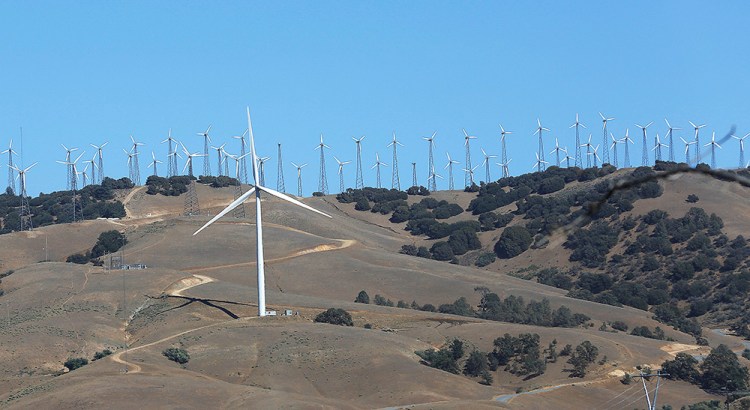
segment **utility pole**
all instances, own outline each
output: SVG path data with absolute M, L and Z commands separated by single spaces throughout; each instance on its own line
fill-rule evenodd
M 645 374 L 641 371 L 638 372 L 641 374 L 631 377 L 640 377 L 642 381 L 643 386 L 647 403 L 647 410 L 656 410 L 656 401 L 658 396 L 658 392 L 661 384 L 661 376 L 669 376 L 669 374 L 660 372 L 662 370 L 657 370 L 656 374 Z M 653 400 L 650 396 L 646 383 L 646 379 L 652 377 L 656 377 L 656 386 L 654 391 Z

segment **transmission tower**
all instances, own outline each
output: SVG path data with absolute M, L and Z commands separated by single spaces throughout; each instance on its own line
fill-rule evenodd
M 191 178 L 190 184 L 188 185 L 188 189 L 185 200 L 184 207 L 184 216 L 200 215 L 200 210 L 196 188 L 195 180 Z
M 1 153 L 8 153 L 8 188 L 11 194 L 15 195 L 16 191 L 15 186 L 15 173 L 13 159 L 13 155 L 17 154 L 12 148 L 12 138 L 8 149 Z
M 412 162 L 412 186 L 418 186 L 417 176 L 416 169 L 416 162 Z
M 285 193 L 285 185 L 284 180 L 283 167 L 282 154 L 281 143 L 278 143 L 278 158 L 277 181 L 277 185 L 276 187 L 279 192 Z
M 471 136 L 467 133 L 465 129 L 462 130 L 465 136 L 466 163 L 466 170 L 473 170 L 471 166 L 470 145 L 470 139 L 476 139 L 476 136 Z M 471 186 L 473 183 L 473 175 L 471 171 L 465 171 L 465 186 Z M 433 176 L 433 186 L 434 184 L 434 178 Z
M 400 191 L 401 190 L 400 185 L 400 181 L 398 169 L 397 150 L 397 145 L 404 145 L 396 140 L 395 131 L 393 133 L 393 139 L 391 143 L 386 146 L 393 146 L 392 181 L 392 189 L 396 189 Z
M 325 158 L 324 149 L 329 147 L 323 143 L 323 136 L 321 133 L 320 139 L 320 143 L 316 148 L 320 149 L 320 161 L 319 180 L 319 184 L 318 191 L 324 195 L 328 195 L 328 188 L 326 172 L 325 167 Z
M 361 150 L 361 141 L 366 137 L 362 136 L 361 138 L 357 139 L 353 137 L 351 138 L 355 141 L 356 147 L 356 174 L 355 189 L 363 189 L 363 175 L 362 171 Z

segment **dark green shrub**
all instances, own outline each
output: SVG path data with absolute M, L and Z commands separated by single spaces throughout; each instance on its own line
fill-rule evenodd
M 505 259 L 514 257 L 524 252 L 532 244 L 532 237 L 529 231 L 525 227 L 519 226 L 513 226 L 511 227 L 505 228 L 494 248 L 495 252 L 498 257 Z
M 164 350 L 162 354 L 169 359 L 180 364 L 184 364 L 188 362 L 190 358 L 189 354 L 185 349 L 173 347 L 171 347 Z
M 315 317 L 314 321 L 320 323 L 327 323 L 335 325 L 349 326 L 353 326 L 352 316 L 346 311 L 342 309 L 338 308 L 329 308 L 329 309 L 319 314 Z
M 369 296 L 365 290 L 361 290 L 355 299 L 354 303 L 360 303 L 369 304 L 370 300 Z
M 88 359 L 84 358 L 69 358 L 63 365 L 71 371 L 72 371 L 77 369 L 88 364 Z
M 104 349 L 103 351 L 99 351 L 95 353 L 93 360 L 94 361 L 101 359 L 112 354 L 112 351 L 109 349 Z

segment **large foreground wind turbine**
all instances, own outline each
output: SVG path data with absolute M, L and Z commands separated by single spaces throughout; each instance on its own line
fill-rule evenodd
M 261 191 L 287 201 L 304 208 L 330 218 L 330 216 L 288 196 L 272 189 L 263 186 L 258 184 L 258 158 L 255 151 L 254 140 L 250 116 L 249 106 L 247 110 L 248 127 L 250 139 L 251 157 L 251 162 L 253 166 L 253 182 L 256 184 L 247 192 L 231 203 L 223 210 L 192 235 L 195 235 L 238 206 L 248 199 L 251 195 L 255 195 L 256 209 L 256 243 L 257 265 L 258 307 L 258 315 L 261 317 L 266 316 L 265 289 L 264 262 L 263 241 L 261 211 Z

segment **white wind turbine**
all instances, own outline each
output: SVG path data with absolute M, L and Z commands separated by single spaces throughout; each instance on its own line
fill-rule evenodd
M 642 126 L 638 124 L 634 124 L 638 127 L 642 129 L 643 136 L 642 141 L 643 146 L 642 155 L 642 166 L 647 166 L 649 161 L 648 158 L 648 153 L 647 132 L 647 128 L 654 123 L 652 121 L 647 124 L 648 125 Z
M 212 125 L 210 124 L 205 132 L 200 132 L 196 135 L 202 136 L 204 140 L 204 151 L 202 156 L 204 157 L 204 161 L 203 174 L 206 176 L 211 176 L 209 154 L 209 145 L 211 141 L 209 134 L 211 129 Z
M 543 131 L 550 131 L 549 129 L 542 126 L 539 117 L 538 120 L 538 127 L 534 134 L 534 135 L 539 134 L 538 144 L 539 144 L 537 156 L 538 161 L 535 163 L 538 165 L 537 172 L 541 172 L 545 167 L 547 163 L 544 159 L 544 153 L 543 140 L 542 135 Z
M 259 172 L 260 178 L 258 182 L 260 186 L 265 186 L 265 175 L 264 168 L 265 168 L 264 164 L 271 159 L 269 158 L 271 157 L 260 157 L 262 158 L 258 158 L 258 162 Z
M 170 177 L 177 175 L 177 165 L 176 158 L 173 154 L 173 152 L 176 152 L 178 145 L 178 141 L 171 136 L 171 128 L 169 128 L 168 133 L 168 138 L 160 142 L 163 143 L 168 142 L 168 152 L 167 156 L 168 162 L 168 167 L 167 176 Z
M 157 164 L 162 163 L 162 161 L 157 160 L 153 151 L 152 152 L 152 162 L 146 167 L 152 167 L 153 169 L 153 176 L 154 176 L 158 177 Z
M 436 185 L 436 179 L 438 178 L 443 179 L 443 177 L 435 172 L 434 168 L 428 178 L 428 183 L 429 185 L 431 179 L 433 181 L 432 184 L 435 185 Z
M 448 158 L 448 162 L 444 168 L 444 169 L 448 169 L 448 173 L 449 185 L 448 189 L 450 190 L 454 190 L 453 165 L 454 164 L 459 164 L 459 162 L 451 158 L 448 152 L 446 152 L 447 158 Z
M 13 154 L 18 155 L 12 148 L 12 138 L 9 144 L 9 148 L 1 153 L 3 154 L 8 153 L 8 168 L 9 166 L 8 173 L 8 188 L 10 188 L 12 194 L 15 194 L 16 190 L 15 189 L 14 166 L 13 159 Z
M 633 140 L 629 137 L 629 129 L 626 129 L 626 133 L 625 136 L 622 141 L 623 141 L 624 145 L 624 160 L 623 167 L 625 168 L 629 168 L 630 166 L 629 151 L 628 141 L 630 144 L 634 144 Z
M 298 165 L 293 162 L 290 163 L 297 169 L 297 183 L 298 181 L 297 187 L 298 187 L 297 191 L 297 195 L 298 197 L 302 197 L 303 196 L 302 187 L 302 179 L 301 175 L 302 169 L 303 168 L 308 165 L 307 164 L 307 163 L 300 165 Z
M 602 119 L 603 123 L 603 141 L 602 139 L 603 157 L 604 159 L 602 163 L 609 163 L 610 161 L 609 157 L 609 153 L 607 149 L 608 142 L 606 136 L 607 138 L 607 125 L 608 121 L 616 120 L 613 118 L 609 118 L 605 116 L 600 112 L 598 113 Z
M 343 172 L 343 166 L 347 164 L 351 163 L 351 161 L 340 161 L 335 155 L 334 158 L 337 161 L 338 165 L 338 171 L 340 186 L 340 192 L 344 192 L 345 188 Z
M 398 169 L 397 147 L 398 145 L 405 146 L 401 142 L 397 141 L 395 134 L 393 131 L 393 138 L 392 142 L 387 145 L 387 147 L 393 146 L 392 171 L 392 189 L 400 190 L 400 181 Z
M 543 163 L 547 163 L 545 160 L 541 159 L 538 153 L 535 153 L 536 159 L 532 167 L 532 169 L 537 168 L 537 170 L 541 168 L 540 167 Z
M 428 171 L 427 186 L 428 190 L 432 191 L 436 191 L 436 188 L 434 178 L 431 177 L 434 171 L 433 150 L 435 146 L 434 140 L 437 132 L 436 130 L 429 138 L 421 137 L 428 142 Z M 432 181 L 432 186 L 431 183 L 431 179 Z
M 183 151 L 186 156 L 186 163 L 183 169 L 183 172 L 188 169 L 188 176 L 192 177 L 194 176 L 193 169 L 193 158 L 198 157 L 204 157 L 205 155 L 206 154 L 194 153 L 190 153 L 187 149 L 183 143 L 182 145 Z
M 98 161 L 99 177 L 98 181 L 100 185 L 103 181 L 104 175 L 103 152 L 103 148 L 109 143 L 107 142 L 106 142 L 99 146 L 93 145 L 95 144 L 90 144 L 92 147 L 96 149 L 97 153 Z
M 512 162 L 512 158 L 507 161 L 500 163 L 496 163 L 501 167 L 504 177 L 502 178 L 506 178 L 509 177 L 509 163 Z
M 91 173 L 91 183 L 96 183 L 96 175 L 95 170 L 97 167 L 96 162 L 97 154 L 95 153 L 91 160 L 85 161 L 83 162 L 87 163 L 87 168 L 90 164 L 92 170 Z M 86 186 L 86 184 L 84 181 L 84 186 Z M 85 173 L 85 168 L 84 171 Z
M 742 137 L 741 138 L 733 135 L 732 137 L 738 140 L 739 142 L 740 151 L 739 156 L 739 164 L 738 168 L 743 168 L 745 164 L 744 145 L 744 139 L 750 136 L 750 133 L 749 133 Z
M 695 146 L 695 163 L 696 165 L 700 163 L 701 159 L 700 147 L 699 134 L 699 130 L 707 125 L 705 124 L 697 125 L 690 121 L 688 121 L 693 127 L 695 132 L 694 136 Z
M 26 184 L 26 173 L 32 168 L 37 165 L 37 161 L 31 165 L 23 170 L 13 165 L 13 169 L 17 172 L 18 176 L 16 178 L 20 180 L 20 195 L 23 199 L 27 197 Z
M 469 175 L 470 183 L 469 187 L 470 186 L 474 185 L 474 171 L 481 165 L 477 165 L 470 169 L 466 168 L 462 169 Z
M 581 144 L 582 148 L 584 145 L 586 148 L 586 160 L 587 158 L 586 164 L 587 162 L 586 168 L 590 168 L 591 166 L 591 149 L 593 146 L 591 143 L 592 134 L 590 134 L 588 140 L 585 144 Z M 539 156 L 537 156 L 537 160 L 539 160 Z
M 376 188 L 381 188 L 381 180 L 380 167 L 383 166 L 387 166 L 388 164 L 381 161 L 380 161 L 378 152 L 377 154 L 376 152 L 376 160 L 375 164 L 370 168 L 373 169 L 377 168 L 376 171 L 376 175 L 377 183 Z
M 594 147 L 591 153 L 593 157 L 594 161 L 594 166 L 595 168 L 598 167 L 598 161 L 601 161 L 600 157 L 599 157 L 597 152 L 600 147 L 600 145 L 596 145 L 598 146 Z
M 655 160 L 660 161 L 662 160 L 662 154 L 661 150 L 663 146 L 669 148 L 669 145 L 663 144 L 660 139 L 658 132 L 656 135 L 656 142 L 655 147 L 651 149 L 656 151 L 656 156 Z
M 550 153 L 550 154 L 555 153 L 556 155 L 556 165 L 559 169 L 560 165 L 560 151 L 564 151 L 559 145 L 558 140 L 556 137 L 555 142 L 555 149 L 553 149 Z
M 576 117 L 575 123 L 568 128 L 571 128 L 575 127 L 576 131 L 576 135 L 575 148 L 576 151 L 575 156 L 575 163 L 574 163 L 576 167 L 582 167 L 582 161 L 581 156 L 580 147 L 583 146 L 580 142 L 579 133 L 579 126 L 585 128 L 587 127 L 579 121 L 579 116 L 577 112 Z
M 500 123 L 501 133 L 501 159 L 502 163 L 507 163 L 508 161 L 506 147 L 506 135 L 511 134 L 513 133 L 510 131 L 506 131 Z M 505 173 L 505 168 L 503 168 L 503 173 L 502 177 L 504 178 L 510 176 Z
M 223 145 L 217 147 L 215 146 L 210 146 L 211 149 L 215 149 L 217 152 L 218 160 L 217 165 L 218 163 L 218 176 L 222 176 L 223 174 L 223 161 L 224 163 L 223 156 L 223 152 L 224 146 L 227 144 L 221 144 Z
M 686 164 L 690 164 L 689 151 L 690 145 L 692 145 L 696 143 L 695 141 L 687 142 L 684 138 L 680 137 L 685 146 L 685 153 L 684 151 L 685 157 L 685 162 Z
M 710 146 L 711 148 L 711 168 L 714 169 L 716 168 L 715 152 L 715 148 L 718 147 L 719 149 L 723 148 L 715 141 L 715 132 L 712 132 L 712 136 L 711 141 L 703 146 Z
M 614 159 L 613 164 L 616 168 L 619 166 L 618 163 L 617 144 L 621 142 L 614 138 L 614 134 L 610 132 L 610 136 L 612 141 L 610 148 L 613 152 Z
M 470 153 L 470 140 L 478 137 L 469 135 L 465 129 L 462 129 L 465 136 L 465 140 L 466 158 L 465 165 L 473 170 L 471 167 L 472 163 Z M 470 186 L 473 182 L 473 175 L 466 171 L 465 176 L 465 182 L 466 186 Z M 433 182 L 434 184 L 434 177 Z M 434 167 L 433 170 L 434 172 Z
M 258 313 L 260 317 L 266 316 L 265 288 L 264 261 L 263 242 L 261 211 L 261 191 L 301 207 L 330 218 L 330 216 L 284 194 L 258 184 L 258 177 L 257 156 L 255 151 L 254 140 L 250 116 L 249 106 L 247 110 L 248 127 L 250 139 L 251 157 L 251 162 L 253 165 L 253 177 L 255 185 L 247 192 L 231 203 L 223 210 L 192 235 L 195 235 L 235 208 L 240 205 L 252 195 L 255 194 L 256 210 L 256 241 L 257 245 L 256 249 L 257 261 Z
M 669 161 L 675 162 L 674 161 L 674 150 L 673 135 L 673 131 L 677 130 L 681 130 L 681 128 L 676 127 L 672 127 L 668 120 L 665 117 L 665 121 L 667 125 L 668 129 L 669 157 Z
M 566 148 L 563 149 L 565 153 L 564 161 L 566 161 L 566 167 L 569 168 L 570 168 L 570 160 L 573 159 L 574 161 L 574 158 L 570 156 L 568 151 L 566 146 Z
M 482 148 L 480 148 L 483 155 L 484 159 L 483 163 L 481 165 L 485 166 L 486 176 L 486 181 L 484 182 L 488 183 L 491 181 L 490 170 L 490 161 L 488 161 L 492 158 L 497 158 L 497 155 L 490 155 L 485 152 Z

